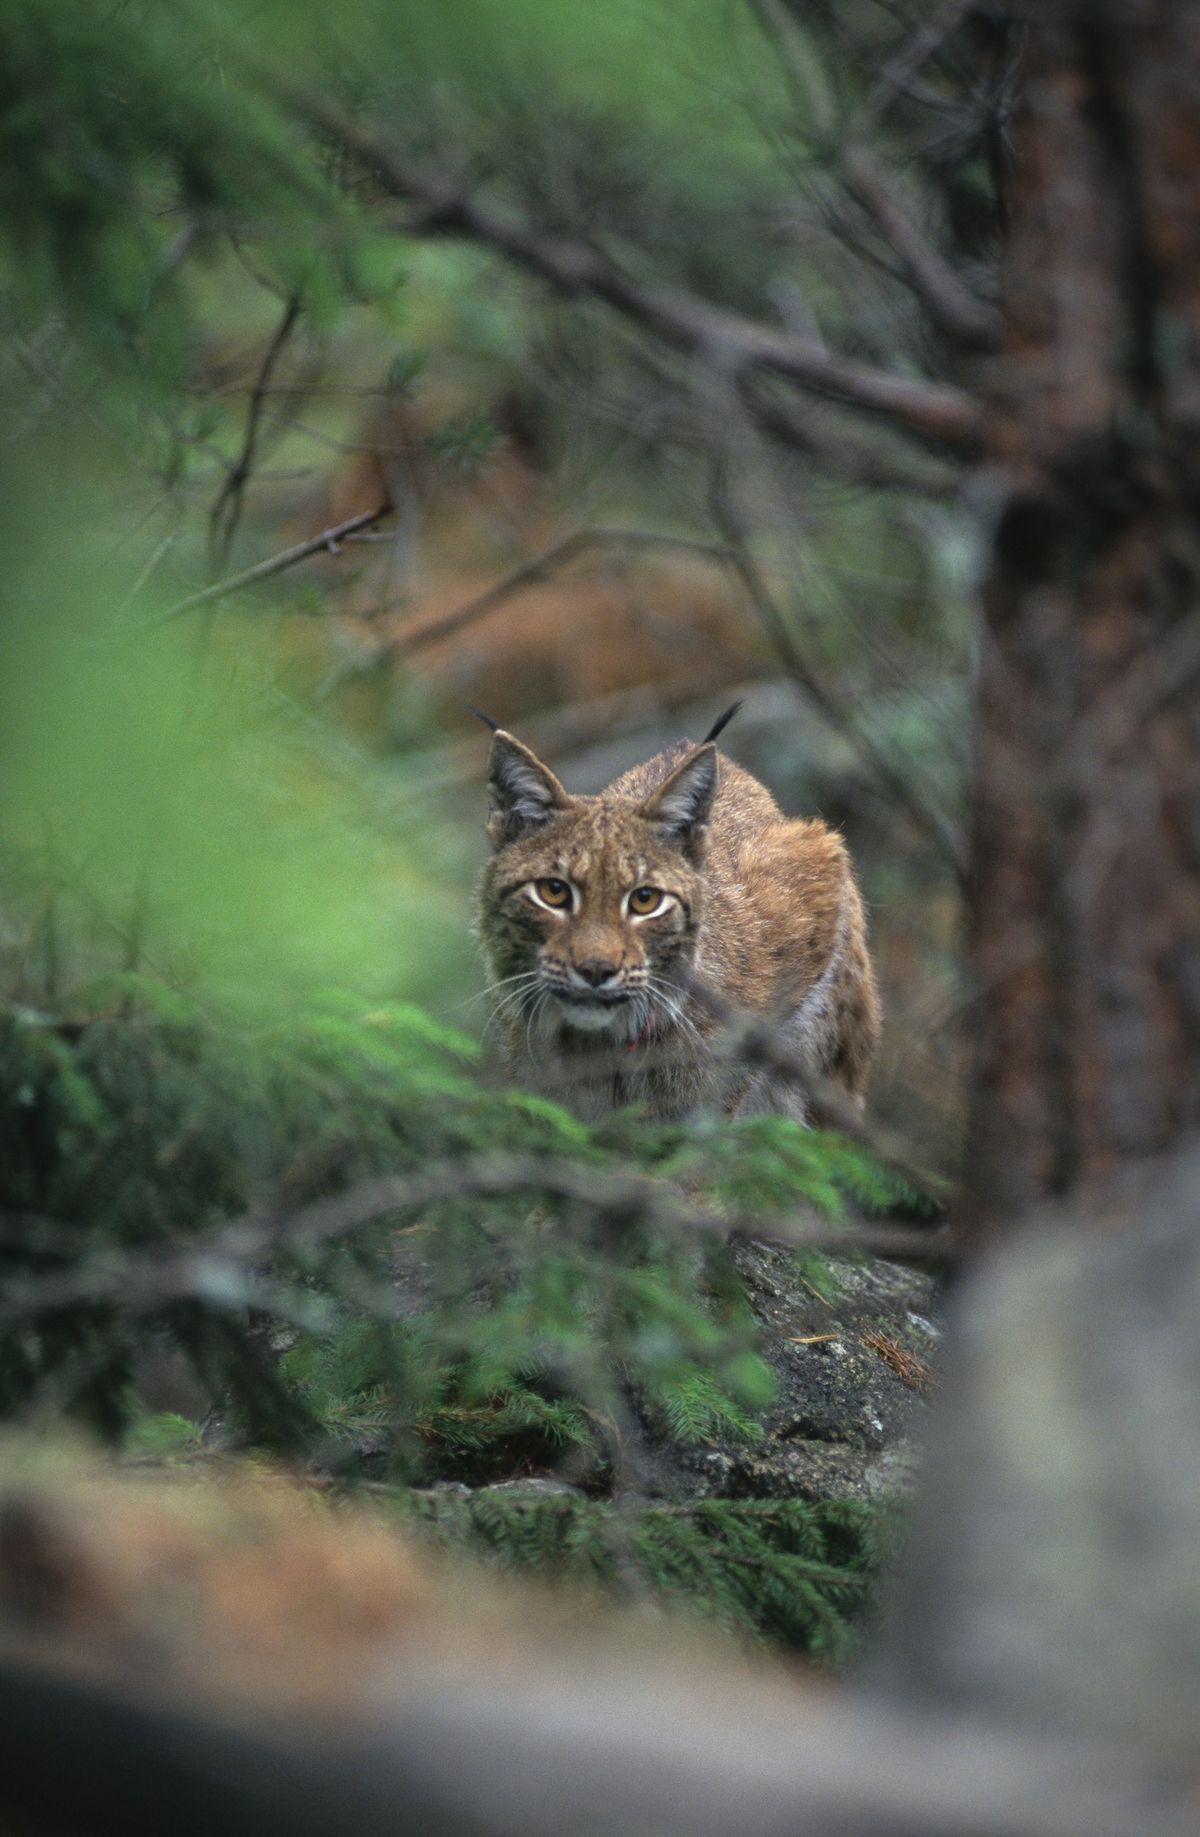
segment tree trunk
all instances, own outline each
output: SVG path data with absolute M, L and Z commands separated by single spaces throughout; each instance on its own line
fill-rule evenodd
M 990 401 L 990 454 L 1003 497 L 988 570 L 978 721 L 970 928 L 978 996 L 978 1055 L 966 1179 L 966 1227 L 978 1242 L 1041 1199 L 1105 1188 L 1131 1164 L 1172 1147 L 1200 1123 L 1200 291 L 1200 0 L 1047 0 L 1031 11 L 1009 209 L 1004 351 Z

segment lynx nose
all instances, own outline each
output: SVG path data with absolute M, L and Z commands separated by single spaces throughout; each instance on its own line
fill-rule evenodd
M 578 963 L 574 966 L 579 976 L 593 987 L 598 988 L 616 974 L 617 964 L 607 959 L 591 958 Z

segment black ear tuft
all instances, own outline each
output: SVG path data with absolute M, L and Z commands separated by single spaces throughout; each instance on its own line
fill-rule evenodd
M 481 721 L 490 731 L 494 733 L 500 730 L 500 724 L 478 708 L 471 704 L 466 704 L 468 711 Z
M 706 736 L 702 744 L 709 744 L 715 742 L 720 735 L 744 705 L 743 699 L 739 699 L 732 704 L 719 718 Z
M 718 761 L 715 745 L 706 742 L 689 754 L 668 778 L 641 806 L 640 815 L 657 825 L 666 839 L 676 842 L 688 855 L 698 855 L 703 846 L 707 823 L 718 786 Z
M 490 804 L 487 831 L 495 847 L 501 847 L 544 825 L 558 811 L 568 809 L 572 801 L 554 774 L 525 746 L 500 728 L 494 736 L 489 762 L 488 785 Z

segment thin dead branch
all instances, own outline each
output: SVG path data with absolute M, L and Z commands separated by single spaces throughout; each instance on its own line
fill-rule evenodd
M 778 387 L 759 375 L 742 376 L 737 390 L 745 410 L 763 434 L 789 452 L 806 455 L 834 478 L 872 489 L 904 491 L 928 500 L 954 499 L 962 489 L 963 469 L 957 462 L 919 453 L 914 447 L 902 452 L 899 441 L 868 440 L 841 427 L 826 424 L 810 404 L 784 400 Z
M 859 148 L 842 154 L 837 167 L 848 192 L 872 220 L 896 260 L 898 274 L 924 306 L 933 324 L 953 341 L 971 351 L 990 352 L 998 348 L 1000 329 L 999 314 L 967 287 L 917 223 L 895 186 L 865 149 Z
M 907 815 L 961 884 L 966 879 L 966 861 L 960 842 L 950 825 L 919 794 L 845 704 L 814 671 L 798 645 L 790 625 L 758 567 L 722 478 L 716 477 L 709 497 L 714 519 L 733 557 L 733 567 L 785 673 L 805 691 L 830 724 L 848 739 L 878 783 Z
M 830 152 L 833 168 L 850 196 L 868 216 L 894 259 L 894 272 L 923 305 L 932 323 L 954 342 L 971 351 L 992 351 L 998 348 L 1000 329 L 999 313 L 975 295 L 916 222 L 896 185 L 866 149 L 860 128 L 851 140 L 841 126 Z M 798 121 L 808 122 L 814 114 L 809 40 L 801 54 L 797 41 L 797 22 L 779 0 L 751 0 L 752 8 L 790 86 Z M 913 42 L 921 46 L 920 57 L 926 55 L 926 41 L 914 33 Z M 953 23 L 963 8 L 951 8 L 948 17 Z M 928 42 L 929 53 L 940 40 L 936 37 Z M 843 226 L 837 233 L 845 238 L 848 233 Z
M 321 551 L 337 554 L 338 544 L 360 531 L 371 528 L 392 512 L 390 500 L 369 511 L 360 513 L 223 581 L 190 595 L 164 610 L 153 623 L 161 624 L 197 607 L 216 602 L 273 576 Z
M 946 1190 L 944 1180 L 915 1163 L 908 1147 L 895 1133 L 870 1121 L 846 1091 L 797 1054 L 770 1018 L 734 1007 L 714 987 L 693 976 L 686 983 L 687 994 L 725 1034 L 713 1044 L 716 1052 L 732 1063 L 763 1070 L 807 1096 L 815 1123 L 835 1129 L 867 1150 L 880 1164 L 891 1171 L 916 1193 L 937 1197 Z M 922 1228 L 917 1236 L 927 1237 L 929 1228 Z
M 734 555 L 721 545 L 664 532 L 600 527 L 575 532 L 518 567 L 483 592 L 449 612 L 414 628 L 401 630 L 386 648 L 399 655 L 407 655 L 428 645 L 455 636 L 511 598 L 548 577 L 590 549 L 611 547 L 674 549 L 703 556 L 718 562 L 733 565 Z
M 924 66 L 937 55 L 949 37 L 970 10 L 976 0 L 947 0 L 928 19 L 911 21 L 899 50 L 888 60 L 861 107 L 857 110 L 852 125 L 856 138 L 879 124 L 897 100 L 909 93 L 910 87 Z
M 210 553 L 214 573 L 226 563 L 242 514 L 246 487 L 252 475 L 263 415 L 273 371 L 295 328 L 301 312 L 300 296 L 294 292 L 287 299 L 282 316 L 263 357 L 249 400 L 242 446 L 222 485 L 209 513 L 209 533 Z

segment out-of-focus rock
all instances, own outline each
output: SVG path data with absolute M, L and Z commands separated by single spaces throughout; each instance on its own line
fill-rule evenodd
M 880 1679 L 904 1700 L 929 1707 L 952 1706 L 1025 1726 L 1130 1741 L 1192 1761 L 1197 1750 L 1200 1697 L 1200 1154 L 1148 1173 L 1109 1216 L 1042 1222 L 970 1282 L 955 1307 L 944 1403 L 938 1409 L 907 1563 L 894 1602 Z

